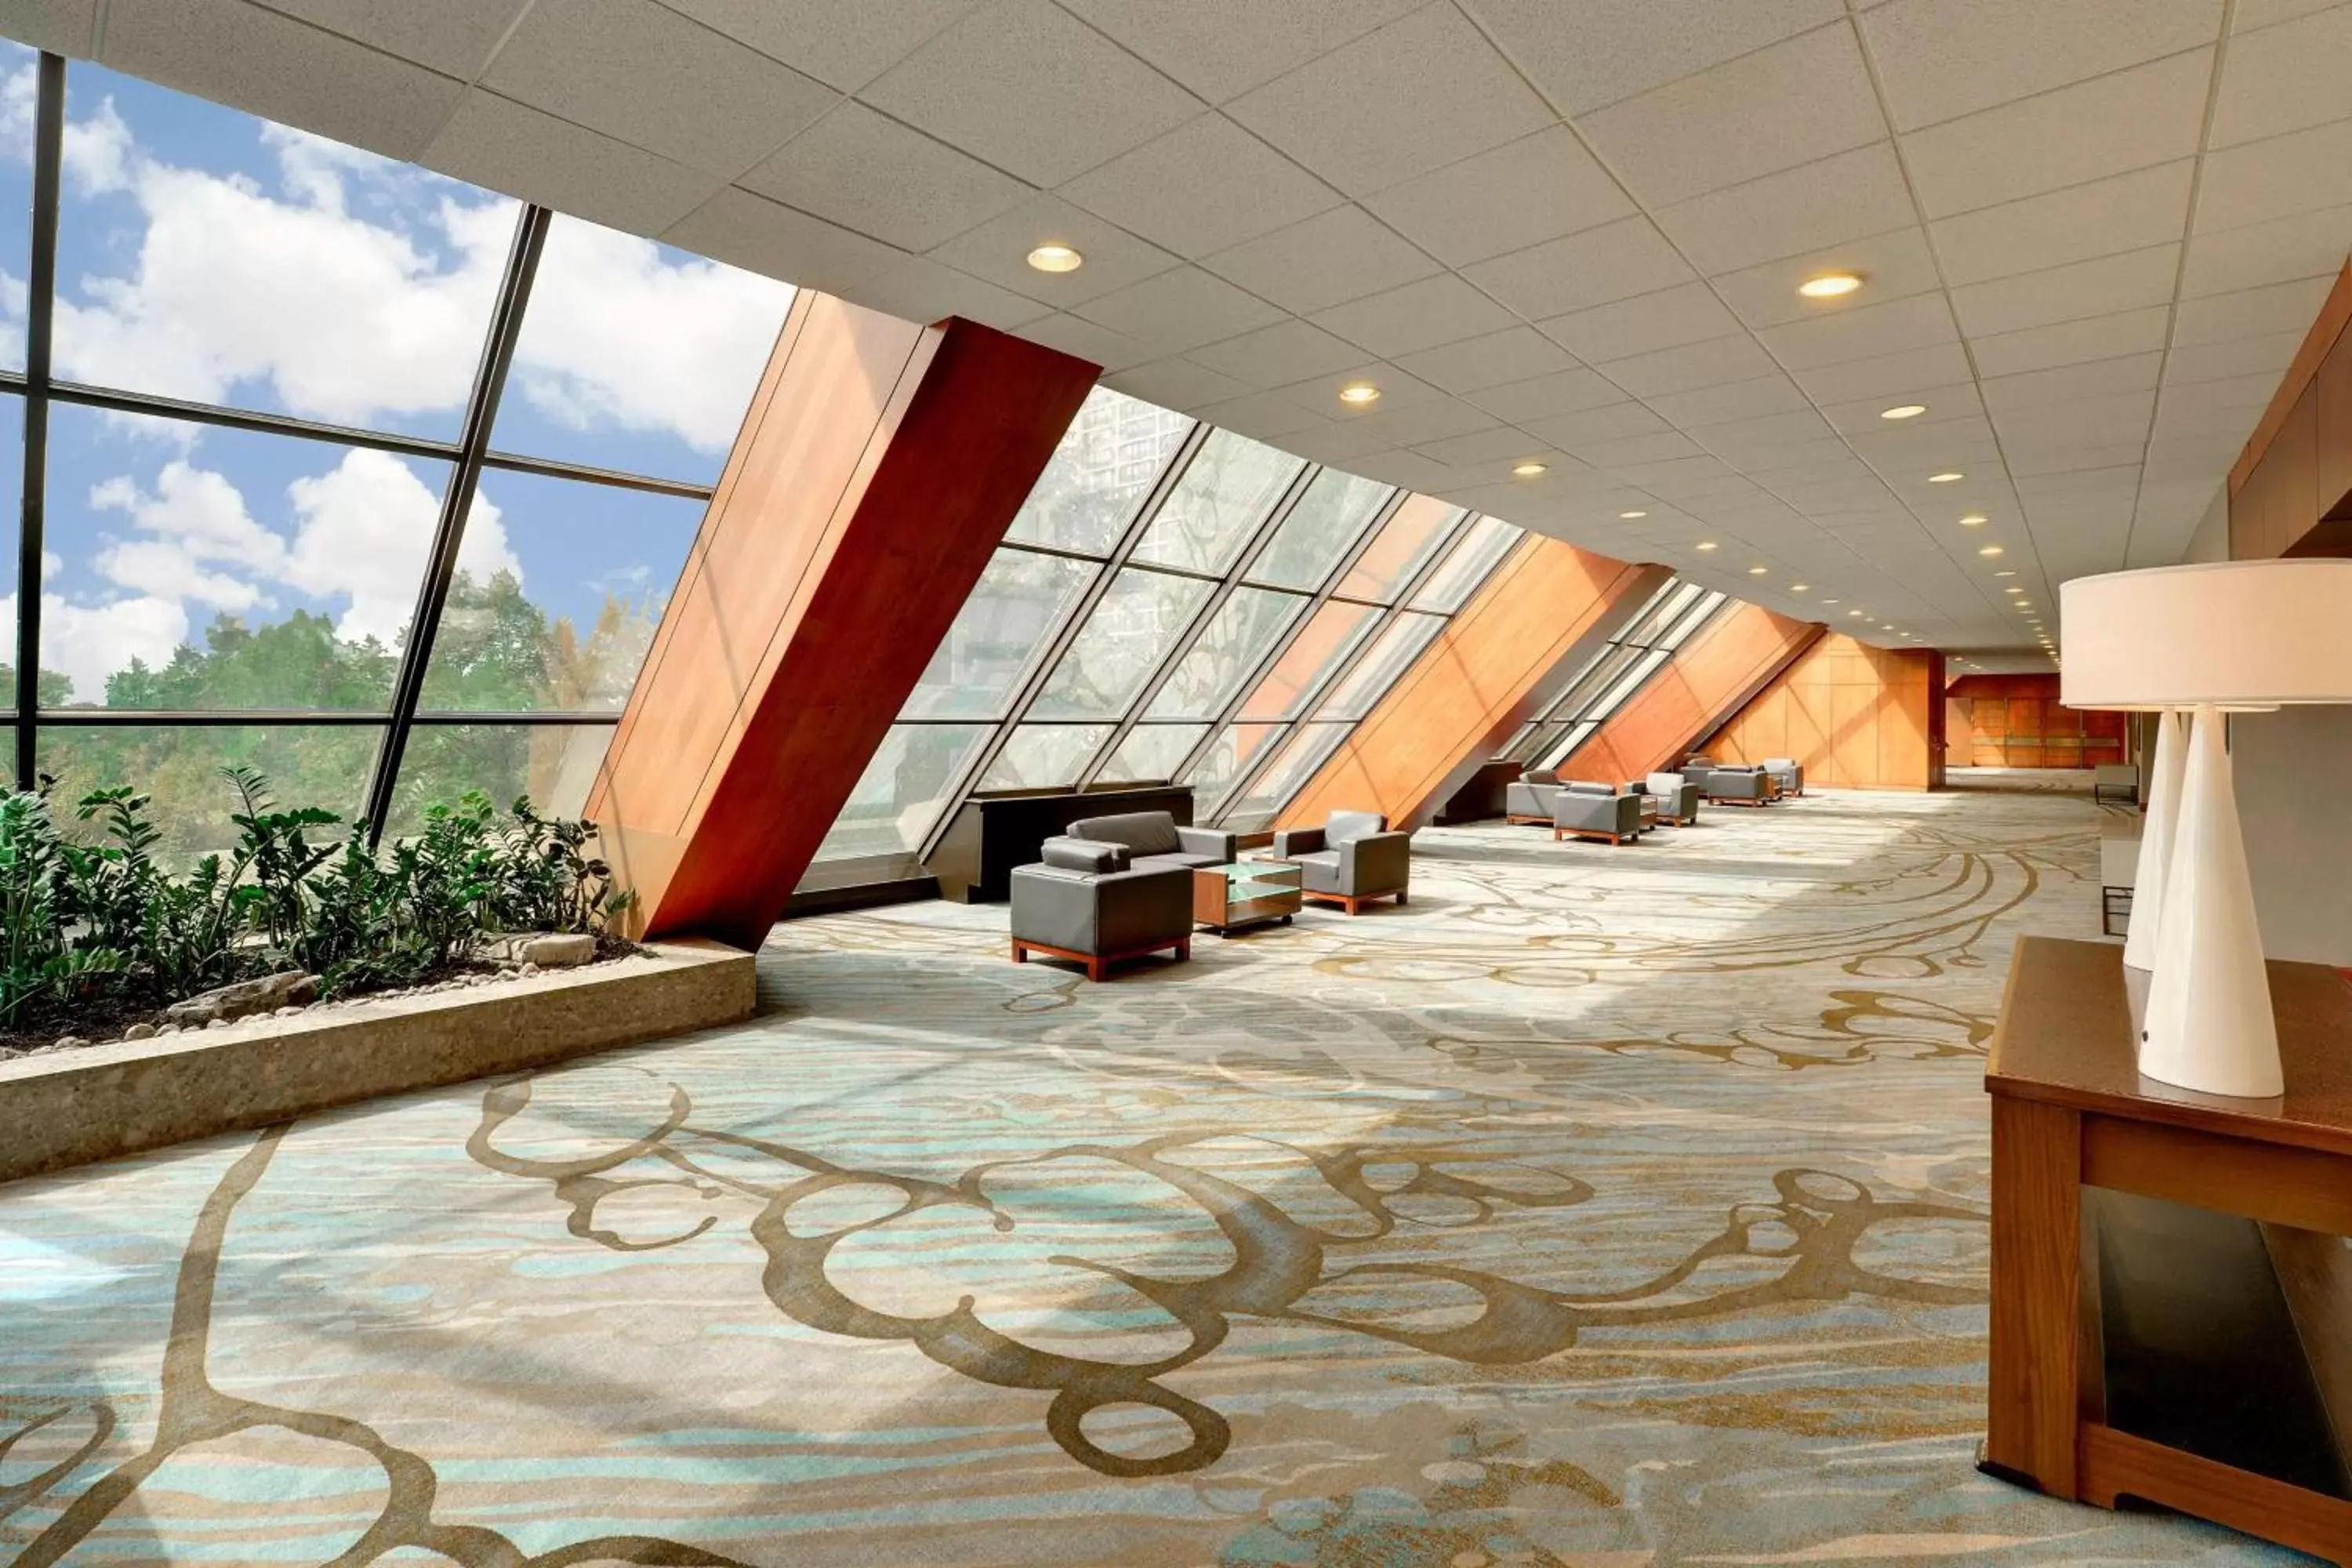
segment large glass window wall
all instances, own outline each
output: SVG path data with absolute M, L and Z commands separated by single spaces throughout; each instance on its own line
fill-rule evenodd
M 1596 653 L 1552 701 L 1546 703 L 1504 748 L 1501 757 L 1535 768 L 1557 769 L 1670 662 L 1677 649 L 1717 615 L 1727 602 L 1727 595 L 1678 579 L 1668 579 L 1639 610 L 1622 631 Z
M 0 133 L 0 411 L 24 433 L 0 458 L 0 692 L 18 787 L 49 777 L 62 803 L 116 782 L 149 791 L 174 855 L 221 847 L 229 802 L 218 769 L 247 764 L 269 776 L 278 795 L 402 832 L 429 802 L 476 788 L 578 811 L 792 300 L 790 287 L 117 74 L 0 42 L 0 89 L 17 109 Z M 1090 579 L 1091 567 L 1041 555 L 994 625 L 977 620 L 918 695 L 926 718 L 951 719 L 971 691 L 1016 685 L 1031 644 Z M 947 786 L 984 725 L 908 737 L 875 765 L 902 793 Z M 1112 456 L 1147 488 L 1189 423 L 1154 411 L 1159 425 Z

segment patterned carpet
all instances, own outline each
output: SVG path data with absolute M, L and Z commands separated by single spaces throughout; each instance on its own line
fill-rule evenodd
M 508 1081 L 431 1092 L 0 1191 L 0 1561 L 98 1563 L 977 1564 L 1372 1564 L 2248 1563 L 2305 1561 L 2201 1525 L 2053 1504 L 1980 1478 L 1987 1152 L 1980 1058 L 2018 933 L 2096 934 L 2095 810 L 2077 778 L 1977 778 L 1937 796 L 1820 795 L 1616 849 L 1495 825 L 1421 834 L 1411 908 L 1301 920 L 1090 986 L 1065 968 L 1005 961 L 1003 909 L 916 905 L 780 927 L 762 958 L 767 1013 L 750 1025 Z

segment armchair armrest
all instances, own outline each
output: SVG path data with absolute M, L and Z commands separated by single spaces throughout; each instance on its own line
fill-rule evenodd
M 1343 840 L 1339 847 L 1340 888 L 1361 898 L 1403 889 L 1407 883 L 1410 865 L 1410 833 L 1392 829 Z
M 1318 852 L 1326 847 L 1325 829 L 1316 827 L 1276 830 L 1270 850 L 1276 858 L 1290 859 L 1300 854 Z
M 1176 830 L 1181 848 L 1189 854 L 1215 856 L 1221 863 L 1233 863 L 1238 856 L 1237 834 L 1212 828 L 1179 825 Z
M 1067 836 L 1057 836 L 1045 839 L 1041 845 L 1041 859 L 1044 865 L 1064 869 L 1101 874 L 1123 871 L 1129 868 L 1130 853 L 1126 846 Z

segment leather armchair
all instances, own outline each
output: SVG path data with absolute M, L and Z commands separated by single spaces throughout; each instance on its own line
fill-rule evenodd
M 1190 868 L 1233 863 L 1237 858 L 1236 835 L 1220 830 L 1177 825 L 1170 812 L 1155 811 L 1112 815 L 1076 820 L 1067 828 L 1066 837 L 1124 846 L 1137 867 L 1163 862 Z
M 1681 826 L 1696 824 L 1702 792 L 1699 784 L 1676 773 L 1652 773 L 1643 780 L 1629 782 L 1627 791 L 1646 796 L 1647 806 L 1661 826 Z
M 1552 821 L 1554 842 L 1569 837 L 1605 841 L 1614 845 L 1634 841 L 1642 829 L 1643 798 L 1639 794 L 1622 794 L 1606 784 L 1573 783 L 1562 786 L 1556 799 Z
M 1760 808 L 1771 802 L 1777 792 L 1776 781 L 1761 767 L 1729 767 L 1717 765 L 1707 772 L 1703 787 L 1706 799 L 1713 802 Z
M 1506 820 L 1509 823 L 1551 823 L 1554 800 L 1561 786 L 1557 773 L 1549 770 L 1536 769 L 1525 772 L 1518 780 L 1509 783 L 1506 789 Z
M 1272 847 L 1275 858 L 1294 862 L 1301 868 L 1302 895 L 1306 899 L 1339 905 L 1352 917 L 1365 901 L 1393 896 L 1400 907 L 1407 902 L 1410 868 L 1410 833 L 1387 829 L 1384 816 L 1368 812 L 1333 811 L 1323 827 L 1276 831 Z
M 1179 962 L 1189 959 L 1192 921 L 1191 868 L 1175 864 L 1134 864 L 1124 846 L 1063 837 L 1045 841 L 1043 862 L 1017 868 L 1010 873 L 1012 958 L 1022 963 L 1034 952 L 1082 963 L 1090 981 L 1101 981 L 1113 962 L 1169 948 Z
M 1802 795 L 1804 787 L 1803 767 L 1793 759 L 1783 757 L 1767 757 L 1762 764 L 1766 772 L 1774 779 L 1780 794 L 1791 796 Z

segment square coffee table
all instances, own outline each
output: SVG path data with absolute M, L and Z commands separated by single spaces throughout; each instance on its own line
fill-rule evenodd
M 1193 875 L 1193 920 L 1224 935 L 1242 928 L 1276 921 L 1287 924 L 1302 907 L 1302 870 L 1296 863 L 1270 860 L 1255 860 L 1195 868 Z

